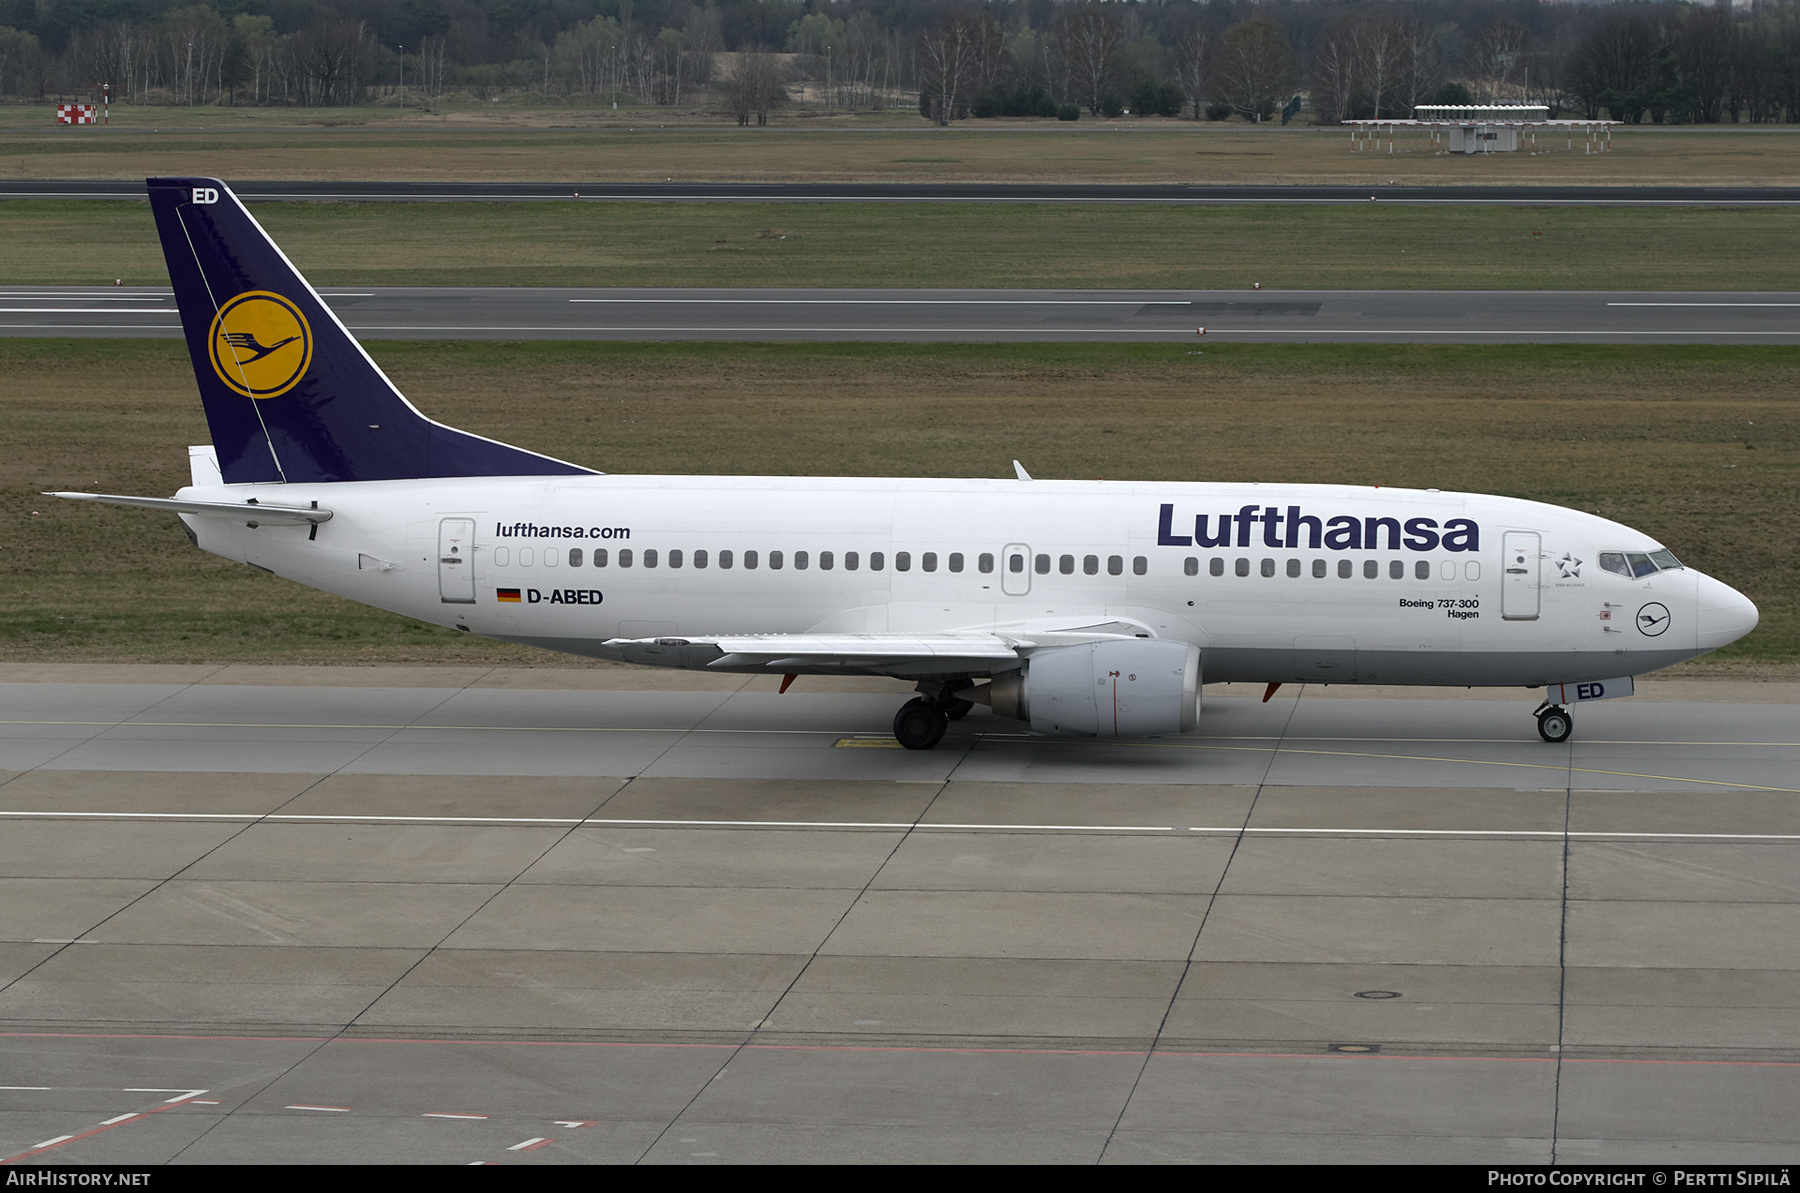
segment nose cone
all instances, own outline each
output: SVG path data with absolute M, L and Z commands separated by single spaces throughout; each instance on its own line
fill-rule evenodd
M 1704 574 L 1698 574 L 1697 605 L 1697 646 L 1702 650 L 1717 649 L 1746 635 L 1759 623 L 1758 609 L 1746 596 L 1722 582 Z

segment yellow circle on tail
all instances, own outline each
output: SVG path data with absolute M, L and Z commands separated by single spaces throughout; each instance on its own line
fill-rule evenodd
M 213 321 L 209 339 L 210 359 L 219 378 L 235 392 L 257 399 L 273 398 L 290 390 L 302 379 L 310 363 L 313 345 L 309 324 L 297 306 L 285 297 L 268 291 L 249 291 L 232 298 L 223 305 Z

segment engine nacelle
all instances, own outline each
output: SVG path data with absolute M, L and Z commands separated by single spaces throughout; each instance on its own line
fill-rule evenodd
M 995 676 L 988 688 L 975 690 L 989 701 L 996 715 L 1029 722 L 1033 732 L 1049 735 L 1117 738 L 1185 733 L 1195 728 L 1199 718 L 1200 654 L 1196 646 L 1165 639 L 1136 639 L 1049 648 L 1031 653 L 1019 670 Z

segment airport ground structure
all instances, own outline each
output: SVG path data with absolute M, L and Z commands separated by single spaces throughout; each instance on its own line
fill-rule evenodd
M 1439 154 L 1578 152 L 1586 154 L 1604 153 L 1611 148 L 1611 130 L 1618 121 L 1550 118 L 1548 105 L 1447 105 L 1417 105 L 1412 119 L 1372 120 L 1345 120 L 1352 133 L 1352 143 L 1357 152 L 1381 152 L 1383 141 L 1388 154 L 1424 151 Z

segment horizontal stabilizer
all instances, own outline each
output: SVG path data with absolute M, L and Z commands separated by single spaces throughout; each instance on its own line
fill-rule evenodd
M 276 524 L 316 524 L 328 521 L 333 517 L 332 511 L 314 507 L 308 508 L 264 504 L 253 500 L 242 503 L 201 501 L 73 492 L 51 492 L 44 495 L 66 499 L 144 508 L 172 512 L 241 517 L 261 523 Z

